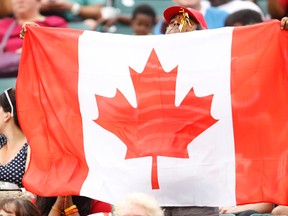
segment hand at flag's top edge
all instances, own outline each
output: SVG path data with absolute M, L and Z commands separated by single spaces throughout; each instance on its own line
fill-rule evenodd
M 22 26 L 22 28 L 20 32 L 20 35 L 19 35 L 21 39 L 25 39 L 24 38 L 26 31 L 26 26 L 29 25 L 30 25 L 38 27 L 40 26 L 36 23 L 34 22 L 24 22 Z
M 283 17 L 281 20 L 280 25 L 281 29 L 288 30 L 288 17 Z

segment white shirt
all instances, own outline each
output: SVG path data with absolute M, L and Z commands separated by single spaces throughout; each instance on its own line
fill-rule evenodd
M 225 11 L 230 14 L 243 9 L 250 9 L 259 12 L 264 18 L 264 14 L 260 7 L 254 3 L 248 0 L 233 0 L 229 2 L 222 5 L 220 5 L 217 7 Z

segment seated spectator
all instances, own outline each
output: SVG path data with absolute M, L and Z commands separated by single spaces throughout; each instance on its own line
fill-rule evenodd
M 19 187 L 23 187 L 22 183 L 22 179 L 28 165 L 30 157 L 30 149 L 27 142 L 26 138 L 21 129 L 18 120 L 16 108 L 15 90 L 10 88 L 4 91 L 4 93 L 0 94 L 0 113 L 1 117 L 0 128 L 0 181 L 14 183 Z
M 30 201 L 26 199 L 22 199 L 18 198 L 19 199 L 13 198 L 15 199 L 10 198 L 12 199 L 4 199 L 0 200 L 0 215 L 3 216 L 41 216 L 41 215 L 37 207 Z
M 2 40 L 4 35 L 7 30 L 12 24 L 12 23 L 16 22 L 16 26 L 14 27 L 5 47 L 5 51 L 14 52 L 21 52 L 23 41 L 19 37 L 19 33 L 22 29 L 22 25 L 24 22 L 31 21 L 36 23 L 41 26 L 52 27 L 67 27 L 66 21 L 62 18 L 55 16 L 49 16 L 45 17 L 40 14 L 40 0 L 11 0 L 12 4 L 12 11 L 14 17 L 7 17 L 0 20 L 0 41 Z
M 231 14 L 227 17 L 225 22 L 225 26 L 243 26 L 255 24 L 263 22 L 263 20 L 260 14 L 257 12 L 253 10 L 248 9 L 244 9 L 235 12 Z
M 150 6 L 146 4 L 145 4 L 137 6 L 134 10 L 133 10 L 131 22 L 131 26 L 133 30 L 133 34 L 138 35 L 147 35 L 151 34 L 151 32 L 156 22 L 156 13 L 154 9 Z
M 72 215 L 74 216 L 81 215 L 87 215 L 95 213 L 106 212 L 108 213 L 112 211 L 112 207 L 110 204 L 96 200 L 91 199 L 91 198 L 80 196 L 67 196 L 49 197 L 45 197 L 37 196 L 35 202 L 40 211 L 42 216 L 55 215 L 61 215 L 66 212 L 70 210 L 75 212 L 76 213 Z
M 11 0 L 1 0 L 0 3 L 0 18 L 2 18 L 8 16 L 12 14 L 12 7 Z
M 48 15 L 59 15 L 66 19 L 69 23 L 69 26 L 73 28 L 81 28 L 86 29 L 95 30 L 98 25 L 98 20 L 102 18 L 102 14 L 109 17 L 113 10 L 108 10 L 102 11 L 106 0 L 41 0 L 41 10 L 43 14 Z
M 191 8 L 187 8 L 179 6 L 173 6 L 166 8 L 163 13 L 163 15 L 165 19 L 168 24 L 167 30 L 166 30 L 165 34 L 171 34 L 183 32 L 189 32 L 197 30 L 201 30 L 208 29 L 207 24 L 205 20 L 203 15 L 198 11 Z
M 272 19 L 280 19 L 285 16 L 288 16 L 288 0 L 267 0 L 267 8 L 270 15 Z
M 109 32 L 109 28 L 114 25 L 114 24 L 119 23 L 126 25 L 130 25 L 132 29 L 132 33 L 136 35 L 147 35 L 151 34 L 154 27 L 156 23 L 156 13 L 153 7 L 147 4 L 142 4 L 137 6 L 133 9 L 133 10 L 131 15 L 125 15 L 121 14 L 114 18 L 110 19 L 104 21 L 103 30 L 103 31 L 108 32 Z
M 175 3 L 180 6 L 187 8 L 191 8 L 200 12 L 204 15 L 205 20 L 209 29 L 213 29 L 217 28 L 224 27 L 224 23 L 226 18 L 228 15 L 228 13 L 222 10 L 215 7 L 211 7 L 209 2 L 205 0 L 174 0 Z M 165 34 L 166 29 L 167 27 L 167 23 L 163 19 L 158 21 L 157 25 L 156 25 L 154 33 L 157 34 Z
M 163 211 L 158 204 L 154 198 L 148 195 L 141 193 L 136 193 L 128 195 L 124 199 L 124 200 L 115 205 L 114 208 L 113 215 L 116 216 L 132 215 L 143 216 L 162 216 L 164 215 Z

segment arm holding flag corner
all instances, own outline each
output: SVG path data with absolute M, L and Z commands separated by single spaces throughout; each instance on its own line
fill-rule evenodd
M 280 25 L 281 29 L 288 30 L 288 17 L 283 17 L 281 20 Z
M 26 27 L 27 26 L 29 25 L 39 27 L 40 25 L 34 22 L 24 22 L 22 26 L 22 28 L 20 32 L 20 38 L 23 39 L 24 39 L 25 34 L 27 30 Z

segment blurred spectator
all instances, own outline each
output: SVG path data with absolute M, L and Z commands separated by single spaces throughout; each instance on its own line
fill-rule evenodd
M 41 0 L 41 10 L 43 14 L 49 15 L 59 15 L 66 19 L 69 23 L 69 26 L 73 28 L 81 28 L 86 29 L 95 30 L 98 25 L 97 21 L 104 17 L 105 18 L 112 16 L 115 12 L 112 7 L 104 8 L 106 0 Z
M 58 13 L 60 14 L 69 21 L 74 20 L 78 20 L 84 18 L 90 18 L 97 19 L 101 17 L 101 9 L 104 4 L 105 4 L 105 0 L 86 0 L 88 1 L 82 0 L 41 0 L 41 9 L 45 12 L 55 14 L 53 13 Z
M 11 15 L 12 11 L 12 9 L 11 0 L 1 0 L 0 3 L 0 18 L 7 17 L 5 16 Z
M 141 193 L 133 193 L 135 194 L 130 194 L 124 198 L 124 200 L 115 205 L 114 208 L 113 215 L 116 216 L 130 215 L 149 216 L 164 216 L 163 211 L 158 204 L 154 198 L 148 195 Z
M 224 25 L 225 20 L 228 14 L 228 13 L 223 10 L 220 9 L 215 7 L 211 7 L 209 2 L 205 0 L 174 0 L 175 3 L 181 6 L 185 7 L 189 7 L 196 10 L 201 12 L 203 14 L 209 29 L 220 28 L 218 27 L 223 27 Z
M 104 19 L 103 30 L 105 32 L 113 32 L 115 31 L 111 30 L 116 23 L 120 23 L 129 26 L 127 25 L 131 26 L 132 30 L 132 34 L 139 35 L 146 35 L 151 34 L 154 27 L 155 26 L 157 17 L 156 12 L 152 6 L 147 4 L 140 4 L 134 8 L 131 15 L 121 14 L 117 15 L 116 17 L 105 20 Z
M 217 7 L 225 11 L 229 14 L 233 13 L 237 11 L 245 9 L 249 9 L 253 10 L 257 12 L 264 18 L 264 14 L 260 7 L 258 5 L 251 1 L 247 0 L 209 0 L 211 4 L 211 6 Z
M 40 209 L 41 213 L 42 216 L 55 215 L 56 212 L 58 216 L 59 215 L 63 215 L 63 213 L 69 208 L 71 209 L 75 209 L 75 214 L 77 208 L 77 215 L 89 215 L 95 213 L 106 212 L 108 213 L 112 211 L 112 207 L 110 204 L 96 200 L 91 199 L 91 198 L 80 196 L 68 196 L 48 197 L 43 197 L 37 196 L 36 199 L 36 206 Z
M 17 23 L 12 32 L 6 44 L 5 51 L 14 52 L 21 52 L 23 41 L 19 38 L 19 33 L 21 30 L 23 23 L 31 21 L 36 23 L 41 26 L 52 27 L 67 27 L 67 23 L 63 18 L 55 16 L 49 16 L 45 17 L 40 14 L 40 0 L 11 0 L 12 4 L 13 17 L 7 17 L 0 20 L 0 41 L 1 41 L 5 33 L 12 23 L 17 22 Z
M 174 0 L 174 1 L 177 5 L 182 6 L 187 8 L 191 8 L 200 12 L 203 14 L 209 29 L 213 29 L 217 28 L 224 27 L 225 20 L 228 15 L 228 13 L 222 10 L 215 7 L 210 7 L 210 3 L 208 1 L 204 0 Z M 157 25 L 155 27 L 154 33 L 157 34 L 165 34 L 166 29 L 168 25 L 164 19 L 158 21 Z
M 3 216 L 39 216 L 41 215 L 39 211 L 35 205 L 30 201 L 26 199 L 19 199 L 13 198 L 15 199 L 9 198 L 11 199 L 2 199 L 0 202 L 0 215 Z
M 30 149 L 27 142 L 26 138 L 21 129 L 19 124 L 16 107 L 15 89 L 9 88 L 3 92 L 0 96 L 0 111 L 1 115 L 0 130 L 0 181 L 5 182 L 9 182 L 15 184 L 20 188 L 24 186 L 22 184 L 22 179 L 25 172 L 28 166 L 29 161 L 30 157 Z
M 271 17 L 271 18 L 276 19 L 280 19 L 285 16 L 288 16 L 288 0 L 267 0 L 267 5 L 268 11 Z
M 154 9 L 149 5 L 148 4 L 144 4 L 137 6 L 132 13 L 131 26 L 135 35 L 147 35 L 151 34 L 151 32 L 156 22 L 156 13 Z
M 242 26 L 255 24 L 263 22 L 263 20 L 260 14 L 257 12 L 253 10 L 248 9 L 244 9 L 233 13 L 228 16 L 225 22 L 225 26 Z

